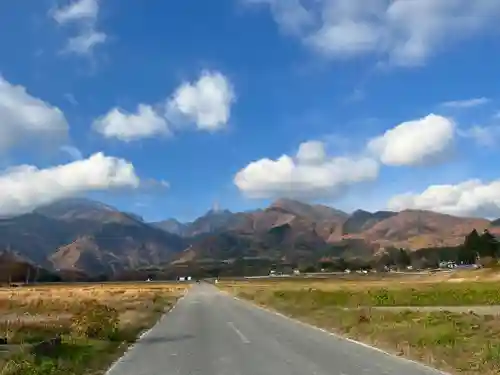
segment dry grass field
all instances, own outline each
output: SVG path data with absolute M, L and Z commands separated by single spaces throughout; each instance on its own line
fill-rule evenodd
M 298 279 L 292 280 L 256 280 L 219 283 L 220 288 L 241 297 L 298 319 L 327 329 L 338 334 L 374 345 L 400 356 L 406 356 L 452 373 L 493 375 L 500 373 L 500 278 L 498 272 L 481 270 L 427 275 L 414 275 L 406 277 L 359 276 L 317 280 Z
M 141 332 L 148 328 L 184 294 L 188 285 L 159 283 L 140 283 L 105 284 L 45 285 L 30 287 L 0 288 L 0 340 L 4 340 L 0 346 L 0 375 L 68 375 L 99 374 L 133 342 Z

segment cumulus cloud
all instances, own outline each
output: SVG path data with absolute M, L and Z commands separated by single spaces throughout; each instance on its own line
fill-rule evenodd
M 297 160 L 302 163 L 306 164 L 310 164 L 321 163 L 325 160 L 326 156 L 326 152 L 325 150 L 324 143 L 320 141 L 309 141 L 300 144 L 297 154 Z
M 265 158 L 251 163 L 237 173 L 233 181 L 242 193 L 252 198 L 267 198 L 283 196 L 301 198 L 334 196 L 339 194 L 346 188 L 351 185 L 376 179 L 380 170 L 377 162 L 369 158 L 331 157 L 327 156 L 322 142 L 311 141 L 300 145 L 298 153 L 295 157 L 284 155 L 276 160 Z
M 197 128 L 201 130 L 213 131 L 218 130 L 226 126 L 230 117 L 231 104 L 235 101 L 235 96 L 233 88 L 229 80 L 222 74 L 218 72 L 209 72 L 207 71 L 202 73 L 201 77 L 195 83 L 186 82 L 178 87 L 168 101 L 166 111 L 166 117 L 171 120 L 174 124 L 187 121 L 196 124 Z
M 71 3 L 64 7 L 58 8 L 53 11 L 53 18 L 60 24 L 64 24 L 70 22 L 78 21 L 87 19 L 92 21 L 96 19 L 99 11 L 98 0 L 79 0 Z
M 128 142 L 144 138 L 148 138 L 160 135 L 166 135 L 170 134 L 166 119 L 156 112 L 151 105 L 140 104 L 136 113 L 128 113 L 119 108 L 115 108 L 111 110 L 105 115 L 97 119 L 93 124 L 93 128 L 102 135 L 107 138 L 116 138 L 124 142 Z
M 481 97 L 479 98 L 474 98 L 462 100 L 450 101 L 445 102 L 441 104 L 444 107 L 459 109 L 472 108 L 484 105 L 490 102 L 490 99 L 485 97 Z
M 371 53 L 386 56 L 393 64 L 409 66 L 421 64 L 440 48 L 497 27 L 497 20 L 500 15 L 500 3 L 496 0 L 454 0 L 450 1 L 420 0 L 397 1 L 389 0 L 323 0 L 311 1 L 289 0 L 241 0 L 249 4 L 268 4 L 275 20 L 284 31 L 300 38 L 304 43 L 320 53 L 329 57 L 342 58 Z
M 97 45 L 104 43 L 107 39 L 107 34 L 97 30 L 97 21 L 99 13 L 99 0 L 73 0 L 71 3 L 51 11 L 51 15 L 56 22 L 61 25 L 66 25 L 70 24 L 75 25 L 78 31 L 77 34 L 69 39 L 65 51 L 81 55 L 90 54 Z
M 66 137 L 68 132 L 68 123 L 63 113 L 60 109 L 29 94 L 25 87 L 11 84 L 0 75 L 0 152 L 5 152 L 24 141 L 36 139 L 39 142 L 45 140 L 60 140 Z
M 228 124 L 231 113 L 231 107 L 235 100 L 234 89 L 229 79 L 219 72 L 203 72 L 198 80 L 194 83 L 186 82 L 181 84 L 166 101 L 154 107 L 162 108 L 161 113 L 151 105 L 143 104 L 139 105 L 135 114 L 127 113 L 119 108 L 115 108 L 94 121 L 93 128 L 106 138 L 115 138 L 127 142 L 162 135 L 169 135 L 175 130 L 183 130 L 187 124 L 193 125 L 199 130 L 212 132 L 222 129 Z
M 13 167 L 0 173 L 0 215 L 14 215 L 29 212 L 38 206 L 50 203 L 59 199 L 72 196 L 86 192 L 128 187 L 135 188 L 139 187 L 140 181 L 135 172 L 133 165 L 125 160 L 107 156 L 101 153 L 97 153 L 86 159 L 45 169 L 39 169 L 35 166 L 25 165 Z
M 383 164 L 394 166 L 411 166 L 420 165 L 441 159 L 451 147 L 453 143 L 456 127 L 454 121 L 448 118 L 431 114 L 423 118 L 416 120 L 404 122 L 387 131 L 382 135 L 369 141 L 367 146 L 368 150 L 378 157 Z
M 460 216 L 474 216 L 481 217 L 496 218 L 500 216 L 500 180 L 484 183 L 480 180 L 476 179 L 472 179 L 455 185 L 436 185 L 430 186 L 421 193 L 406 193 L 393 197 L 388 203 L 388 208 L 392 210 L 415 209 L 430 210 Z

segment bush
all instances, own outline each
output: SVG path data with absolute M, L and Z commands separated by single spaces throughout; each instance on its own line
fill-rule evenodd
M 20 357 L 16 357 L 7 361 L 3 368 L 0 371 L 0 375 L 67 375 L 68 373 L 66 369 L 61 368 L 55 363 L 51 361 L 45 361 L 37 365 L 32 359 L 28 357 L 24 358 Z
M 75 334 L 89 338 L 100 339 L 108 339 L 116 335 L 119 323 L 119 315 L 117 310 L 113 308 L 95 301 L 89 301 L 88 303 L 82 304 L 80 310 L 76 312 L 72 318 L 71 328 Z

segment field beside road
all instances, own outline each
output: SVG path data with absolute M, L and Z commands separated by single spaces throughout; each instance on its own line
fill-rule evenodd
M 423 362 L 451 373 L 470 374 L 498 374 L 500 370 L 500 284 L 497 273 L 489 271 L 469 271 L 443 275 L 423 275 L 397 279 L 378 276 L 365 279 L 344 277 L 340 279 L 310 280 L 267 280 L 225 281 L 218 284 L 220 288 L 239 297 L 349 338 L 361 341 L 399 355 Z
M 0 375 L 95 375 L 104 373 L 105 369 L 133 343 L 141 332 L 152 326 L 165 311 L 169 309 L 186 290 L 188 285 L 159 283 L 111 283 L 107 284 L 45 285 L 29 287 L 0 288 Z

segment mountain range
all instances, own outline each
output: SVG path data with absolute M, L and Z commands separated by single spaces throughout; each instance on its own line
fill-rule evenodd
M 491 221 L 486 219 L 457 217 L 429 211 L 407 210 L 399 212 L 382 211 L 372 212 L 358 210 L 350 214 L 324 205 L 313 205 L 289 199 L 279 199 L 266 208 L 247 212 L 233 212 L 226 210 L 211 210 L 192 222 L 182 223 L 172 218 L 161 222 L 147 223 L 138 215 L 121 211 L 103 203 L 81 198 L 73 198 L 58 201 L 21 216 L 0 219 L 0 249 L 23 260 L 50 270 L 69 270 L 85 272 L 90 275 L 116 273 L 120 271 L 206 260 L 228 260 L 246 257 L 265 257 L 287 261 L 316 260 L 322 257 L 368 257 L 379 253 L 390 247 L 399 247 L 415 250 L 423 248 L 455 246 L 463 242 L 464 237 L 474 229 L 481 231 L 488 229 L 493 233 L 500 231 L 500 220 Z

